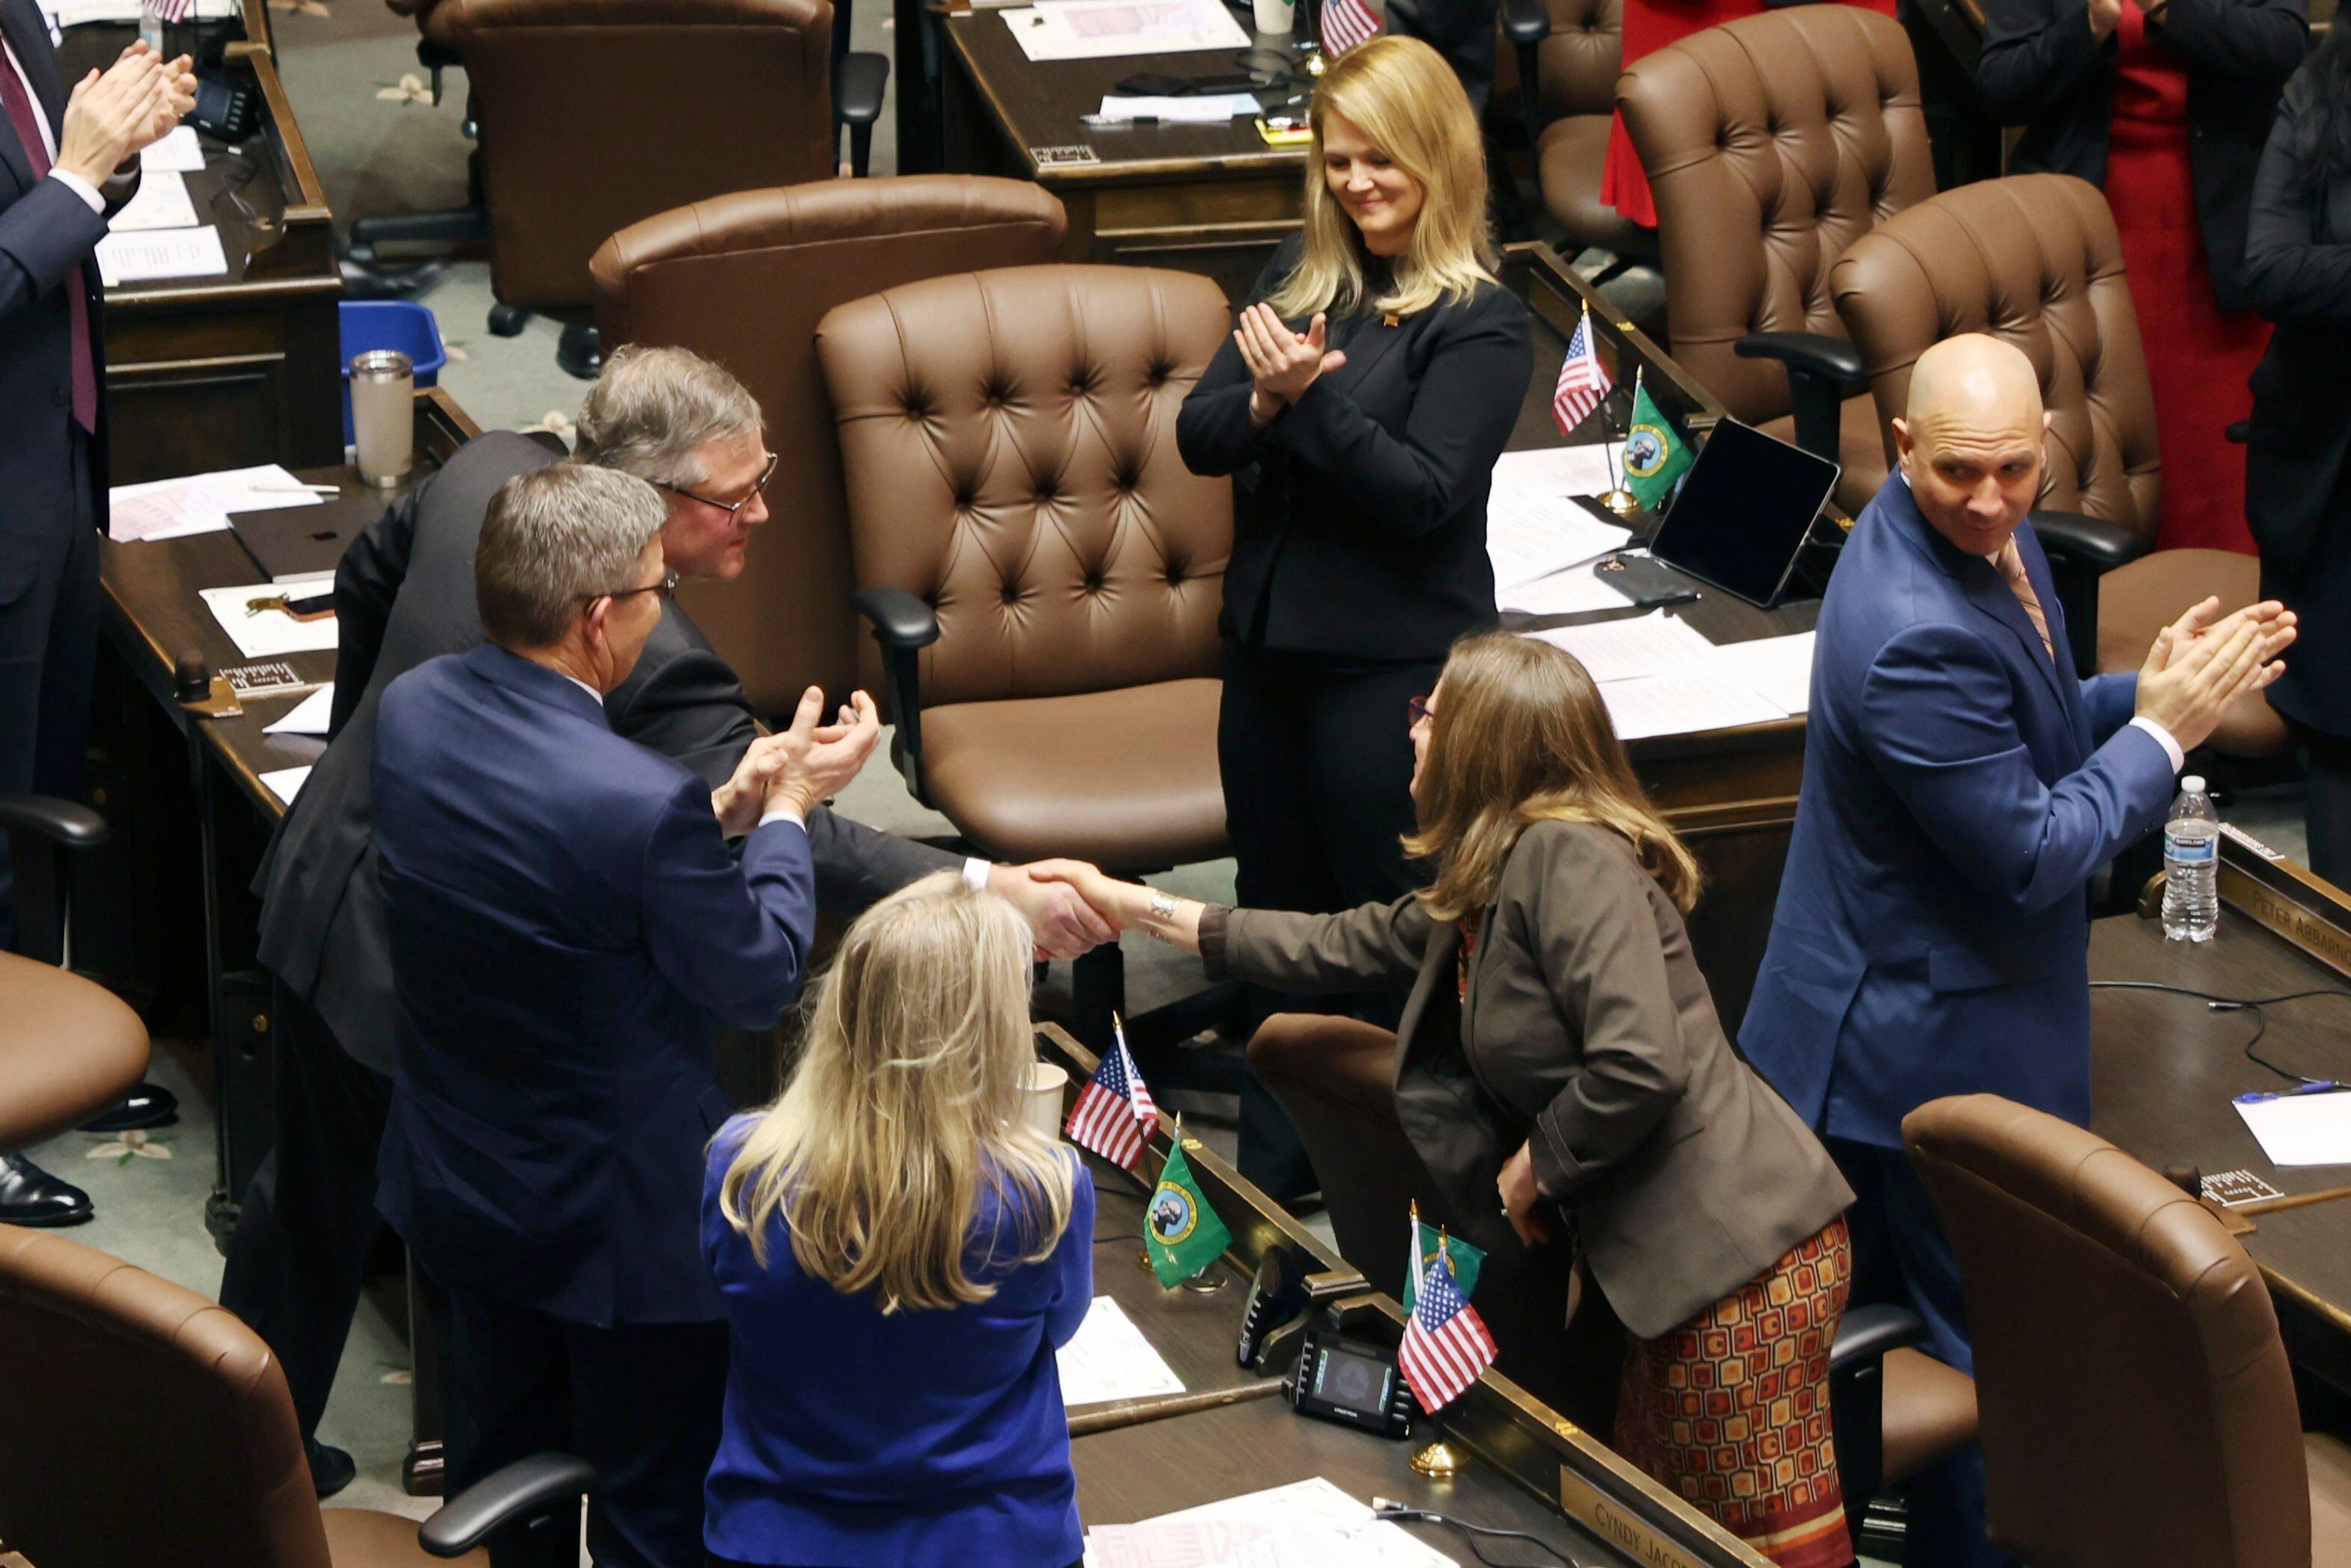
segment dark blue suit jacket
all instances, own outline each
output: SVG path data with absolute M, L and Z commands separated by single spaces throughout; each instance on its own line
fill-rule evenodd
M 381 1157 L 379 1206 L 431 1275 L 569 1320 L 594 1324 L 712 1321 L 723 1312 L 697 1251 L 703 1147 L 730 1113 L 713 1074 L 713 1019 L 743 1030 L 772 1026 L 799 990 L 812 938 L 815 887 L 805 832 L 780 821 L 750 833 L 737 867 L 710 807 L 710 786 L 677 763 L 611 734 L 601 702 L 559 674 L 490 645 L 427 661 L 387 687 L 378 713 L 374 829 L 397 995 L 395 1087 Z
M 100 376 L 100 437 L 93 454 L 95 519 L 105 527 L 107 493 L 104 431 L 102 295 L 93 249 L 107 232 L 107 220 L 60 181 L 33 176 L 32 158 L 4 115 L 0 115 L 0 605 L 17 595 L 55 556 L 74 513 L 73 475 L 68 465 L 71 412 L 71 343 L 67 297 L 78 263 L 87 300 L 95 368 Z M 68 94 L 43 19 L 32 0 L 0 0 L 0 32 L 17 57 L 32 87 L 37 110 L 47 115 L 53 135 L 59 137 Z M 111 184 L 102 193 L 111 204 L 118 193 Z
M 2156 737 L 2130 725 L 2137 676 L 2079 678 L 2053 661 L 1997 570 L 1949 544 L 1922 517 L 1898 469 L 1856 522 L 1823 603 L 1812 682 L 1804 781 L 1770 939 L 1740 1040 L 1751 1063 L 1821 1132 L 1886 1146 L 1900 1146 L 1900 1118 L 1921 1103 L 1952 1093 L 1990 1091 L 2082 1124 L 2090 1113 L 2086 884 L 2098 867 L 2160 819 L 2174 790 L 2171 761 Z M 2044 556 L 2027 523 L 2016 538 L 2061 657 L 2067 635 Z

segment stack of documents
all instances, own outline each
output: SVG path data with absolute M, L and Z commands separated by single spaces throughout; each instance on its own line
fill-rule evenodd
M 313 769 L 310 764 L 263 772 L 258 775 L 259 781 L 285 805 L 290 806 Z
M 1261 113 L 1261 105 L 1253 94 L 1238 92 L 1182 97 L 1126 96 L 1106 95 L 1101 99 L 1098 120 L 1121 122 L 1143 120 L 1170 123 L 1201 123 L 1222 124 L 1236 117 Z
M 138 24 L 144 14 L 140 0 L 37 0 L 37 8 L 58 28 L 91 24 Z M 188 19 L 194 22 L 223 20 L 236 17 L 240 12 L 240 0 L 197 0 Z
M 1683 622 L 1658 612 L 1644 616 L 1527 633 L 1574 654 L 1597 684 L 1620 740 L 1691 733 L 1779 720 L 1806 711 L 1814 634 L 1811 632 L 1717 646 Z
M 1612 448 L 1595 444 L 1505 454 L 1494 467 L 1488 515 L 1488 551 L 1494 570 L 1499 609 L 1533 614 L 1559 614 L 1624 606 L 1629 601 L 1593 577 L 1590 564 L 1629 541 L 1630 530 L 1601 521 L 1575 498 L 1603 494 L 1613 486 Z
M 199 595 L 246 659 L 273 658 L 298 652 L 333 650 L 339 646 L 338 620 L 330 614 L 313 620 L 297 620 L 281 608 L 253 609 L 256 601 L 284 599 L 287 591 L 268 583 L 202 589 Z
M 1055 1354 L 1065 1407 L 1183 1393 L 1186 1387 L 1113 1298 L 1096 1296 L 1077 1334 Z
M 2351 1165 L 2351 1090 L 2327 1083 L 2279 1093 L 2243 1094 L 2234 1101 L 2235 1107 L 2273 1165 L 2280 1167 Z
M 319 686 L 280 718 L 264 727 L 265 733 L 325 737 L 329 734 L 335 683 L 329 681 Z
M 183 125 L 141 154 L 141 179 L 133 198 L 109 220 L 109 233 L 95 248 L 102 282 L 107 287 L 128 282 L 226 275 L 228 265 L 217 227 L 200 222 L 184 177 L 204 168 L 204 152 L 192 129 Z
M 228 528 L 230 513 L 320 504 L 320 496 L 281 465 L 274 464 L 111 487 L 110 494 L 110 537 L 117 542 L 165 538 Z
M 1086 1533 L 1085 1568 L 1458 1568 L 1457 1560 L 1424 1543 L 1395 1523 L 1374 1520 L 1373 1510 L 1323 1477 L 1212 1503 L 1132 1525 L 1096 1525 Z
M 1094 58 L 1215 49 L 1248 49 L 1253 40 L 1218 0 L 1051 0 L 1045 4 L 1001 12 L 1007 25 L 1030 61 Z

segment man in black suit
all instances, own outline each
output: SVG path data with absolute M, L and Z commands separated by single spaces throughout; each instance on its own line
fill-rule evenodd
M 277 835 L 256 886 L 264 900 L 257 956 L 277 980 L 276 1145 L 249 1186 L 229 1249 L 220 1299 L 271 1343 L 286 1371 L 322 1496 L 350 1479 L 351 1460 L 315 1441 L 360 1287 L 364 1256 L 376 1233 L 376 1166 L 393 1070 L 393 988 L 372 832 L 376 710 L 385 685 L 427 659 L 482 643 L 474 590 L 475 548 L 490 498 L 507 479 L 560 460 L 556 440 L 498 431 L 477 438 L 360 535 L 340 565 L 335 589 L 340 636 L 329 742 Z M 727 580 L 741 573 L 750 534 L 768 516 L 763 493 L 773 475 L 757 402 L 729 373 L 684 350 L 623 349 L 611 355 L 580 414 L 578 459 L 652 481 L 668 502 L 664 559 L 681 576 Z M 758 729 L 740 681 L 679 608 L 667 603 L 632 674 L 605 699 L 613 731 L 679 761 L 722 792 Z M 1113 934 L 1065 885 L 1033 883 L 1021 869 L 966 861 L 817 808 L 807 823 L 821 913 L 847 916 L 933 870 L 955 866 L 1017 903 L 1050 956 L 1073 956 Z
M 137 152 L 169 131 L 193 102 L 193 78 L 186 57 L 166 64 L 140 44 L 66 91 L 43 18 L 31 0 L 0 0 L 0 795 L 30 791 L 78 799 L 99 618 L 98 530 L 106 525 L 101 299 L 93 250 L 107 231 L 107 219 L 135 190 Z M 0 1156 L 0 1223 L 50 1226 L 78 1223 L 90 1217 L 87 1196 L 17 1155 Z M 0 841 L 0 950 L 16 946 L 15 890 Z

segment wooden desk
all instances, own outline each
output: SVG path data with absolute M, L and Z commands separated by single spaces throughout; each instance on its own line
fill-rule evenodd
M 1735 1034 L 1761 958 L 1791 833 L 1802 769 L 1805 722 L 1801 716 L 1767 724 L 1638 740 L 1628 747 L 1637 775 L 1699 860 L 1708 889 L 1689 919 L 1691 938 L 1726 1029 Z M 1652 397 L 1698 437 L 1725 415 L 1722 407 L 1656 343 L 1625 319 L 1545 246 L 1520 245 L 1505 249 L 1501 280 L 1526 301 L 1534 319 L 1535 363 L 1510 447 L 1520 450 L 1563 444 L 1550 407 L 1558 371 L 1585 307 L 1618 384 L 1629 386 L 1639 366 Z M 1818 619 L 1818 599 L 1800 599 L 1766 612 L 1708 587 L 1697 601 L 1667 610 L 1718 644 L 1808 632 Z M 1624 610 L 1550 618 L 1506 617 L 1508 623 L 1530 628 L 1628 618 L 1645 613 L 1628 604 Z M 1578 440 L 1600 440 L 1601 418 L 1596 414 L 1574 434 Z M 1832 505 L 1825 515 L 1839 539 L 1851 522 Z M 1819 561 L 1822 580 L 1832 556 Z
M 2246 1012 L 2211 1013 L 2199 999 L 2154 991 L 2094 989 L 2094 1130 L 2158 1170 L 2185 1160 L 2208 1174 L 2247 1168 L 2291 1195 L 2344 1184 L 2342 1167 L 2278 1169 L 2271 1165 L 2231 1103 L 2237 1094 L 2290 1088 L 2288 1081 L 2244 1056 L 2256 1022 Z M 2210 944 L 2167 943 L 2157 921 L 2127 914 L 2095 923 L 2090 955 L 2092 979 L 2159 982 L 2227 997 L 2253 998 L 2320 988 L 2342 990 L 2351 971 L 2351 903 L 2293 862 L 2268 860 L 2233 838 L 2223 838 L 2220 887 L 2224 907 L 2220 933 Z M 2257 1232 L 2241 1239 L 2272 1288 L 2287 1348 L 2299 1367 L 2351 1393 L 2351 1200 L 2259 1216 Z M 2268 1007 L 2259 1054 L 2300 1075 L 2351 1082 L 2351 1001 L 2315 998 Z
M 338 464 L 342 458 L 338 305 L 342 288 L 332 246 L 331 216 L 267 44 L 262 0 L 247 0 L 246 21 L 184 31 L 242 33 L 226 46 L 220 70 L 258 90 L 263 107 L 256 131 L 234 148 L 205 135 L 206 168 L 184 177 L 199 220 L 217 225 L 230 269 L 225 277 L 123 284 L 107 291 L 106 337 L 110 483 L 120 484 L 268 462 L 310 466 Z M 68 79 L 111 59 L 136 33 L 132 27 L 95 25 L 71 28 L 59 52 Z
M 1321 1475 L 1363 1500 L 1384 1495 L 1493 1525 L 1531 1531 L 1589 1564 L 1760 1568 L 1764 1560 L 1500 1375 L 1489 1370 L 1446 1412 L 1446 1435 L 1469 1459 L 1454 1480 L 1432 1483 L 1412 1474 L 1406 1459 L 1427 1434 L 1418 1429 L 1410 1442 L 1392 1441 L 1298 1416 L 1277 1394 L 1155 1417 L 1147 1412 L 1120 1426 L 1079 1436 L 1071 1446 L 1086 1522 L 1124 1522 Z M 1330 1271 L 1323 1301 L 1342 1314 L 1350 1336 L 1395 1343 L 1404 1322 L 1401 1305 L 1362 1286 L 1360 1275 L 1211 1151 L 1187 1138 L 1185 1152 L 1202 1189 L 1234 1237 L 1224 1265 L 1252 1272 L 1269 1247 L 1286 1243 Z M 1179 1291 L 1120 1303 L 1174 1365 L 1170 1348 L 1204 1322 L 1222 1325 L 1227 1363 L 1244 1299 L 1228 1291 L 1207 1301 L 1228 1303 L 1207 1311 Z M 1095 1064 L 1095 1056 L 1053 1024 L 1037 1031 L 1042 1053 L 1071 1072 L 1071 1099 Z M 1171 1145 L 1175 1125 L 1163 1113 L 1142 1164 L 1155 1176 Z M 1141 1178 L 1097 1166 L 1099 1190 L 1126 1185 L 1141 1199 Z M 1098 1291 L 1111 1293 L 1103 1281 L 1127 1264 L 1097 1257 Z M 1458 1536 L 1444 1549 L 1461 1558 Z
M 944 57 L 945 164 L 949 170 L 1031 179 L 1057 195 L 1068 209 L 1067 260 L 1159 266 L 1207 275 L 1238 300 L 1254 281 L 1277 246 L 1300 222 L 1306 149 L 1267 147 L 1247 118 L 1222 124 L 1092 129 L 1079 123 L 1123 78 L 1144 71 L 1187 78 L 1235 72 L 1238 51 L 1204 51 L 1071 61 L 1029 62 L 998 10 L 978 10 L 926 19 Z M 1102 162 L 1076 167 L 1043 165 L 1033 149 L 1071 145 L 1091 146 Z M 1290 35 L 1258 35 L 1254 46 L 1292 58 Z M 1260 100 L 1279 104 L 1294 89 L 1259 93 Z
M 239 716 L 214 718 L 189 714 L 173 697 L 173 664 L 182 654 L 200 653 L 213 671 L 248 662 L 196 595 L 204 588 L 253 583 L 258 571 L 233 534 L 218 531 L 177 539 L 99 546 L 109 671 L 118 701 L 100 705 L 100 738 L 126 793 L 100 807 L 131 846 L 131 868 L 143 894 L 133 906 L 134 983 L 121 987 L 167 1020 L 185 1012 L 171 993 L 175 985 L 197 988 L 199 1029 L 214 1048 L 217 1090 L 218 1166 L 205 1219 L 218 1241 L 235 1226 L 237 1197 L 269 1145 L 272 1101 L 269 981 L 255 966 L 253 949 L 260 910 L 248 887 L 284 806 L 259 779 L 263 772 L 310 763 L 324 747 L 319 738 L 264 733 L 300 699 L 300 694 L 256 699 Z M 431 471 L 479 430 L 446 393 L 431 388 L 416 397 L 417 478 Z M 333 679 L 336 653 L 321 651 L 287 656 L 298 674 L 319 684 Z M 308 480 L 357 485 L 354 469 L 300 469 Z M 204 955 L 201 973 L 172 969 L 171 956 L 194 947 Z

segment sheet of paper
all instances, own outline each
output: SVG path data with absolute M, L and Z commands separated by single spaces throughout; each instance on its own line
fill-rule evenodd
M 184 173 L 201 172 L 205 166 L 204 153 L 194 127 L 184 123 L 176 127 L 164 137 L 142 151 L 141 160 L 145 178 L 162 172 Z
M 1184 1385 L 1112 1297 L 1096 1296 L 1077 1334 L 1056 1353 L 1064 1406 L 1072 1406 L 1186 1392 Z
M 225 276 L 229 268 L 216 226 L 208 225 L 109 235 L 95 246 L 103 283 L 107 287 L 128 282 Z
M 298 621 L 278 609 L 250 612 L 247 606 L 252 600 L 279 596 L 283 591 L 266 583 L 199 590 L 200 596 L 247 659 L 269 658 L 298 652 L 335 649 L 338 645 L 338 622 L 332 615 L 311 621 Z
M 1599 690 L 1619 739 L 1626 741 L 1655 736 L 1690 734 L 1772 721 L 1789 716 L 1786 711 L 1745 687 L 1722 678 L 1709 664 L 1698 664 L 1662 674 L 1601 684 Z
M 2240 1098 L 2233 1103 L 2273 1164 L 2280 1167 L 2351 1165 L 2351 1090 L 2324 1092 L 2291 1093 L 2267 1098 Z
M 1711 653 L 1715 646 L 1686 622 L 1658 611 L 1644 616 L 1583 625 L 1554 628 L 1528 633 L 1574 654 L 1595 682 L 1605 683 L 1655 676 Z
M 135 24 L 141 21 L 143 13 L 140 0 L 40 0 L 38 8 L 60 27 L 96 23 Z M 239 0 L 197 0 L 190 19 L 199 21 L 221 20 L 236 17 L 240 13 Z
M 182 173 L 168 170 L 144 170 L 138 189 L 132 199 L 108 222 L 110 234 L 188 228 L 197 224 L 197 216 Z
M 1560 615 L 1626 608 L 1632 601 L 1608 585 L 1608 580 L 1595 571 L 1595 563 L 1588 563 L 1498 591 L 1498 609 L 1533 615 Z
M 1212 49 L 1245 49 L 1252 38 L 1217 0 L 1053 0 L 1050 3 L 999 13 L 1030 61 L 1092 58 Z
M 1495 491 L 1532 492 L 1562 497 L 1600 496 L 1614 487 L 1616 475 L 1615 464 L 1621 461 L 1621 444 L 1593 443 L 1557 447 L 1507 452 L 1498 461 L 1492 474 Z
M 1086 1562 L 1092 1568 L 1458 1568 L 1456 1561 L 1393 1523 L 1374 1520 L 1371 1508 L 1323 1478 L 1319 1478 L 1210 1503 L 1126 1527 L 1099 1527 L 1089 1534 Z M 1103 1556 L 1096 1557 L 1095 1536 L 1105 1535 Z
M 1719 645 L 1702 662 L 1725 679 L 1742 685 L 1790 715 L 1807 712 L 1815 634 L 1810 632 Z
M 334 688 L 333 682 L 328 682 L 316 689 L 281 717 L 265 727 L 265 733 L 325 737 L 329 731 Z
M 322 497 L 307 488 L 284 466 L 272 464 L 111 487 L 110 494 L 110 537 L 118 542 L 163 538 L 228 528 L 228 513 L 319 505 Z
M 312 766 L 306 765 L 263 772 L 258 775 L 260 781 L 286 805 L 290 806 L 312 770 Z
M 1118 120 L 1150 119 L 1171 122 L 1222 123 L 1235 117 L 1260 113 L 1261 106 L 1254 96 L 1244 92 L 1188 97 L 1103 96 L 1098 114 L 1102 118 Z
M 1507 590 L 1589 561 L 1626 544 L 1632 536 L 1627 528 L 1603 523 L 1573 498 L 1530 490 L 1497 491 L 1489 497 L 1487 543 L 1498 590 Z

